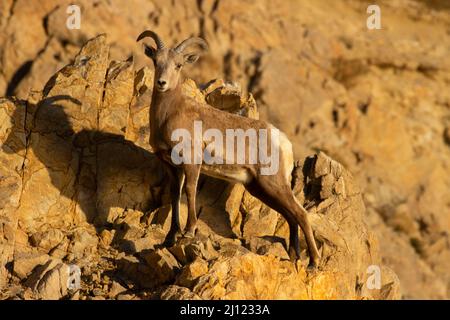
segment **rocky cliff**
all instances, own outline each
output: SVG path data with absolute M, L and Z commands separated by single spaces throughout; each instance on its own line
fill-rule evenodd
M 390 269 L 381 266 L 378 243 L 364 222 L 365 209 L 360 191 L 350 173 L 341 165 L 322 153 L 307 158 L 297 166 L 293 174 L 293 184 L 298 198 L 309 208 L 311 220 L 324 259 L 318 271 L 308 273 L 305 268 L 306 252 L 297 264 L 290 262 L 285 247 L 289 238 L 287 224 L 279 214 L 248 194 L 242 186 L 204 178 L 200 184 L 199 205 L 199 231 L 194 239 L 182 239 L 172 248 L 161 246 L 169 227 L 171 210 L 168 199 L 166 178 L 159 162 L 148 147 L 148 113 L 153 72 L 146 68 L 135 72 L 133 61 L 110 61 L 106 36 L 99 36 L 88 42 L 71 63 L 51 77 L 42 92 L 33 92 L 28 101 L 9 99 L 1 100 L 2 182 L 0 249 L 2 253 L 1 274 L 3 293 L 6 297 L 95 299 L 110 298 L 263 299 L 372 299 L 397 298 L 399 294 L 398 279 Z M 254 117 L 258 116 L 255 100 L 241 93 L 238 86 L 215 80 L 200 91 L 193 81 L 185 81 L 185 94 L 209 101 L 214 106 Z M 372 264 L 382 267 L 382 287 L 374 290 L 366 285 L 370 274 L 367 270 Z M 81 290 L 70 290 L 67 286 L 69 265 L 81 268 Z M 186 219 L 185 202 L 183 198 L 182 225 Z
M 403 298 L 449 298 L 450 245 L 449 241 L 450 219 L 450 124 L 449 7 L 444 1 L 408 0 L 378 1 L 382 15 L 382 30 L 366 29 L 366 1 L 229 1 L 215 0 L 168 2 L 141 0 L 118 2 L 80 0 L 82 23 L 80 31 L 65 28 L 67 0 L 48 0 L 31 3 L 25 0 L 0 1 L 0 95 L 15 96 L 22 100 L 2 100 L 0 137 L 2 146 L 0 209 L 1 221 L 1 275 L 13 273 L 14 253 L 32 261 L 15 280 L 28 278 L 31 267 L 47 263 L 47 256 L 68 263 L 85 255 L 102 256 L 100 246 L 113 247 L 129 258 L 136 239 L 138 248 L 160 240 L 148 237 L 165 232 L 168 210 L 163 176 L 146 143 L 151 69 L 140 69 L 147 62 L 134 38 L 144 29 L 153 28 L 170 44 L 195 34 L 203 36 L 211 44 L 211 53 L 186 72 L 200 83 L 223 77 L 241 84 L 242 94 L 231 94 L 232 89 L 197 91 L 191 82 L 186 85 L 187 91 L 201 99 L 216 101 L 223 93 L 249 116 L 256 116 L 254 102 L 245 98 L 250 91 L 257 104 L 260 118 L 272 122 L 286 133 L 293 143 L 301 169 L 307 162 L 311 171 L 297 170 L 302 179 L 329 191 L 326 180 L 313 178 L 317 163 L 327 158 L 322 152 L 306 160 L 320 149 L 351 171 L 354 178 L 345 177 L 346 185 L 359 185 L 365 210 L 353 209 L 380 240 L 379 249 L 372 249 L 372 263 L 387 265 L 399 276 Z M 280 246 L 278 241 L 261 242 L 265 236 L 283 238 L 285 230 L 275 213 L 249 201 L 238 187 L 230 189 L 216 181 L 205 180 L 201 193 L 203 203 L 200 215 L 212 232 L 202 228 L 204 235 L 217 234 L 226 239 L 235 238 L 259 259 Z M 151 261 L 160 261 L 133 253 L 134 263 L 122 262 L 113 254 L 111 270 L 127 270 L 129 275 Z M 174 271 L 168 283 L 178 283 L 162 296 L 198 295 L 193 282 L 181 286 L 178 271 Z M 363 249 L 352 247 L 353 240 L 346 239 L 352 252 L 365 262 L 348 274 L 362 284 L 364 265 L 369 263 Z M 310 204 L 312 211 L 336 201 L 306 195 L 310 189 L 299 185 L 299 197 Z M 108 33 L 108 45 L 86 47 L 78 54 L 85 42 L 101 33 Z M 332 206 L 326 220 L 341 234 L 339 214 Z M 45 248 L 42 256 L 15 251 L 23 241 L 25 247 Z M 87 268 L 82 274 L 96 274 L 95 279 L 85 279 L 86 283 L 114 286 L 109 282 Z M 205 271 L 205 263 L 201 262 L 183 273 Z M 220 242 L 202 240 L 220 252 Z M 172 261 L 167 252 L 158 252 L 164 261 Z M 127 231 L 119 229 L 119 224 L 135 225 Z M 184 271 L 185 264 L 168 269 Z M 324 224 L 314 218 L 315 229 Z M 120 243 L 130 239 L 128 250 Z M 217 283 L 225 283 L 223 278 L 214 278 Z M 211 271 L 210 259 L 203 258 Z M 147 225 L 160 225 L 162 230 Z M 219 198 L 217 190 L 225 190 Z M 258 213 L 253 220 L 252 209 Z

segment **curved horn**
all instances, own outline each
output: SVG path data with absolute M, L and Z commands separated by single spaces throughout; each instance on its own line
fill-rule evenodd
M 205 51 L 207 51 L 209 46 L 208 46 L 207 42 L 203 39 L 198 37 L 192 37 L 183 41 L 173 49 L 177 53 L 181 53 L 189 46 L 194 45 L 198 45 Z
M 150 37 L 155 41 L 158 50 L 161 50 L 165 48 L 164 42 L 161 39 L 156 33 L 150 30 L 146 30 L 139 35 L 136 41 L 138 42 L 139 41 L 143 39 L 143 38 Z

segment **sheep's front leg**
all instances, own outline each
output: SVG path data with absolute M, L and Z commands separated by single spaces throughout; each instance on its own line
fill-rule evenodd
M 200 165 L 184 165 L 183 168 L 185 174 L 186 180 L 186 187 L 185 187 L 187 199 L 188 209 L 188 217 L 186 226 L 185 237 L 193 237 L 195 234 L 196 225 L 197 221 L 196 210 L 196 200 L 197 186 L 201 168 Z
M 181 232 L 179 217 L 180 204 L 181 194 L 183 188 L 185 177 L 183 170 L 167 165 L 168 172 L 170 177 L 170 190 L 172 211 L 171 222 L 170 230 L 166 237 L 164 245 L 168 246 L 173 246 Z

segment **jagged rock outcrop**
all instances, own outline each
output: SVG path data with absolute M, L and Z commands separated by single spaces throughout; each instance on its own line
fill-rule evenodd
M 219 299 L 393 299 L 400 297 L 399 282 L 394 272 L 382 265 L 378 242 L 365 223 L 365 208 L 361 192 L 351 174 L 340 164 L 321 152 L 298 163 L 293 174 L 293 186 L 298 198 L 308 209 L 323 259 L 319 269 L 312 273 L 306 272 L 307 253 L 303 249 L 301 261 L 295 264 L 288 260 L 285 248 L 288 240 L 288 226 L 281 216 L 248 194 L 242 186 L 202 177 L 198 198 L 199 230 L 194 239 L 180 239 L 171 249 L 161 246 L 168 229 L 170 214 L 166 179 L 160 163 L 152 154 L 148 144 L 148 111 L 151 94 L 152 70 L 147 68 L 135 71 L 133 61 L 110 61 L 106 36 L 102 35 L 87 42 L 71 63 L 51 77 L 42 92 L 34 92 L 27 101 L 3 98 L 0 102 L 0 140 L 1 144 L 0 219 L 0 289 L 4 297 L 55 299 L 65 297 L 76 299 L 148 299 L 152 298 Z M 259 117 L 253 96 L 242 93 L 238 86 L 218 80 L 198 89 L 191 79 L 184 84 L 185 93 L 200 99 L 205 99 L 216 107 L 247 116 Z M 80 290 L 70 290 L 63 285 L 68 282 L 66 270 L 71 264 L 80 268 L 82 276 Z M 371 276 L 368 268 L 374 265 L 381 269 L 381 287 L 375 290 L 367 284 Z M 182 211 L 182 226 L 186 219 L 186 206 L 183 198 Z M 302 248 L 307 248 L 302 237 Z
M 0 4 L 0 96 L 16 96 L 29 102 L 2 100 L 0 139 L 5 139 L 13 123 L 17 124 L 9 141 L 15 148 L 8 158 L 0 151 L 2 191 L 0 195 L 1 225 L 0 233 L 4 239 L 20 238 L 25 243 L 44 240 L 44 247 L 59 243 L 57 252 L 65 253 L 71 240 L 59 235 L 46 235 L 47 230 L 38 231 L 40 239 L 28 240 L 27 233 L 14 234 L 19 217 L 16 213 L 23 187 L 49 195 L 48 201 L 36 204 L 35 216 L 50 208 L 56 200 L 64 210 L 61 214 L 72 219 L 74 210 L 78 210 L 79 220 L 83 221 L 85 214 L 94 215 L 99 225 L 118 218 L 126 205 L 128 217 L 137 217 L 148 208 L 142 201 L 151 194 L 151 203 L 157 203 L 164 191 L 157 178 L 148 175 L 148 150 L 147 136 L 149 94 L 145 94 L 152 76 L 151 69 L 140 69 L 148 61 L 134 39 L 144 29 L 154 29 L 171 45 L 190 35 L 200 35 L 210 43 L 211 52 L 187 73 L 200 83 L 219 77 L 240 82 L 243 92 L 252 92 L 257 103 L 259 116 L 281 128 L 293 143 L 297 159 L 303 159 L 321 149 L 350 170 L 363 192 L 366 222 L 380 240 L 382 261 L 399 275 L 403 298 L 450 298 L 450 288 L 450 192 L 450 155 L 449 36 L 450 11 L 446 1 L 398 0 L 380 0 L 382 30 L 365 29 L 367 3 L 349 0 L 283 1 L 194 0 L 178 1 L 132 0 L 124 4 L 113 1 L 77 0 L 82 10 L 80 31 L 65 28 L 69 0 L 2 0 Z M 83 119 L 78 119 L 76 102 L 59 100 L 52 103 L 62 106 L 79 126 L 75 145 L 66 143 L 72 133 L 31 137 L 33 149 L 24 147 L 26 133 L 19 124 L 32 119 L 38 102 L 42 100 L 39 93 L 52 75 L 72 61 L 85 42 L 101 33 L 108 33 L 110 60 L 124 60 L 133 54 L 134 61 L 112 63 L 107 90 L 97 124 L 85 106 Z M 257 236 L 280 229 L 274 222 L 277 213 L 267 210 L 258 215 L 242 215 L 237 212 L 258 212 L 260 205 L 236 188 L 229 189 L 216 181 L 206 181 L 201 195 L 206 201 L 202 214 L 214 231 L 228 237 L 237 236 L 246 238 L 245 245 L 261 253 L 271 252 L 281 258 L 285 252 Z M 131 241 L 123 247 L 132 252 L 136 240 L 136 250 L 154 246 L 159 239 L 132 240 L 134 229 L 115 232 L 115 228 L 101 230 L 100 244 L 107 246 L 124 233 Z M 206 88 L 209 101 L 225 107 L 237 102 L 236 88 L 229 88 L 228 97 L 221 102 L 222 90 L 218 82 Z M 44 145 L 52 145 L 51 139 L 65 142 L 54 152 L 57 160 L 66 159 L 65 165 L 53 165 Z M 169 213 L 164 200 L 149 209 L 159 222 Z M 3 246 L 0 253 L 0 269 L 12 259 L 12 246 Z M 141 188 L 133 189 L 138 180 L 153 186 L 141 199 L 135 198 Z M 228 218 L 218 222 L 214 219 L 219 202 L 219 211 L 229 214 L 231 228 L 224 228 Z M 31 176 L 46 180 L 48 185 L 36 190 L 33 180 L 23 184 Z M 94 214 L 80 207 L 91 208 L 93 197 L 101 202 Z M 114 134 L 109 139 L 104 134 L 93 138 L 93 129 Z M 31 172 L 23 173 L 25 156 L 31 163 Z M 117 141 L 115 134 L 134 142 L 134 146 Z M 40 120 L 39 131 L 56 125 Z M 67 127 L 64 117 L 53 115 L 62 128 Z M 134 86 L 133 101 L 124 109 L 130 96 L 129 86 Z M 111 179 L 107 177 L 118 168 L 122 176 Z M 48 108 L 48 100 L 37 118 L 42 119 Z M 220 200 L 215 192 L 216 188 L 226 191 Z M 91 160 L 99 157 L 103 166 L 99 168 Z M 108 157 L 109 149 L 114 147 L 117 157 Z M 54 168 L 47 172 L 38 160 Z M 134 80 L 126 77 L 139 70 Z M 96 97 L 97 89 L 88 91 Z M 60 208 L 53 207 L 53 216 Z M 121 298 L 131 297 L 127 292 Z

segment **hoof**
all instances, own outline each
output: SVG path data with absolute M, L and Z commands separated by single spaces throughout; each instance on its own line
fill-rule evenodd
M 290 260 L 292 263 L 296 263 L 296 261 L 300 259 L 300 255 L 294 247 L 289 247 L 289 251 L 288 252 Z
M 315 272 L 317 270 L 317 266 L 312 264 L 309 264 L 307 267 L 307 272 Z
M 309 272 L 313 272 L 318 270 L 319 265 L 319 261 L 317 260 L 311 260 L 308 265 L 307 267 L 307 271 Z
M 193 238 L 195 237 L 195 233 L 192 231 L 188 231 L 184 233 L 184 237 L 187 238 Z
M 180 236 L 179 232 L 174 234 L 171 234 L 167 235 L 167 236 L 164 242 L 163 241 L 163 246 L 167 247 L 171 247 L 175 245 L 177 241 Z
M 176 241 L 175 239 L 167 239 L 163 242 L 163 246 L 166 247 L 171 247 L 175 245 Z

